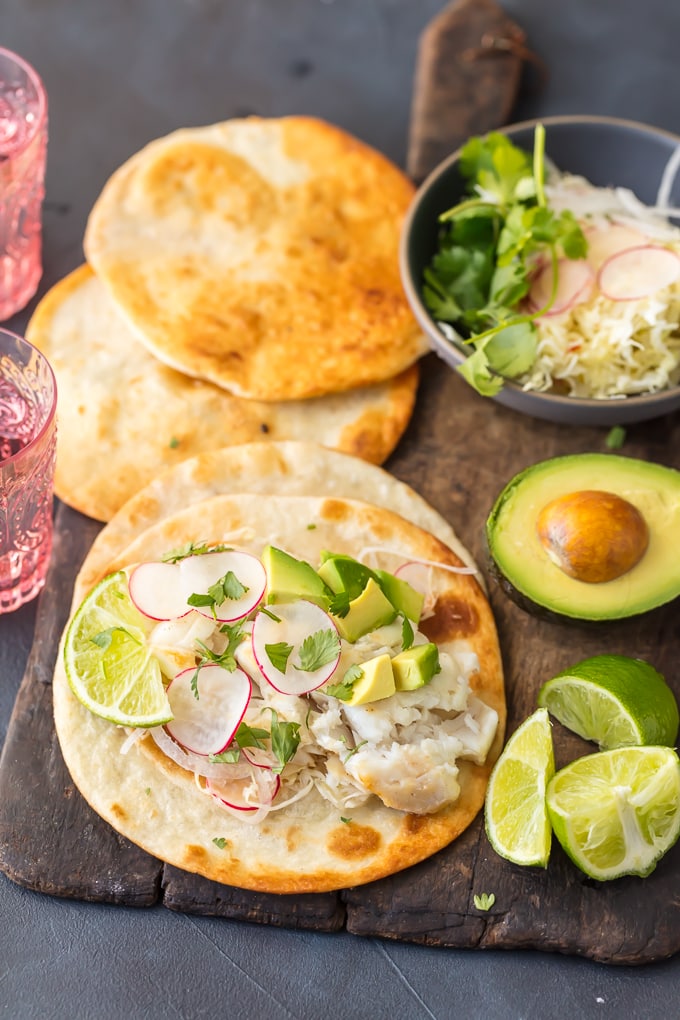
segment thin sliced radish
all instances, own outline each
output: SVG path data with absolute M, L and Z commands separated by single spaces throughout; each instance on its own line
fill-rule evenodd
M 333 674 L 339 662 L 341 647 L 336 626 L 327 614 L 318 606 L 306 600 L 298 600 L 292 603 L 276 604 L 270 613 L 258 613 L 253 623 L 252 634 L 252 648 L 260 671 L 273 688 L 281 693 L 299 696 L 321 687 Z M 332 658 L 313 671 L 299 669 L 301 647 L 306 638 L 323 633 L 329 644 L 336 647 Z M 266 648 L 273 645 L 291 646 L 284 672 L 274 665 Z
M 395 576 L 406 582 L 417 591 L 421 594 L 427 596 L 431 590 L 432 582 L 432 572 L 430 566 L 418 561 L 409 561 L 399 566 L 394 572 Z
M 594 274 L 586 260 L 565 259 L 558 259 L 557 268 L 557 289 L 554 301 L 545 314 L 551 316 L 561 314 L 583 301 L 589 296 L 594 282 Z M 551 297 L 554 277 L 552 262 L 549 262 L 542 268 L 533 281 L 528 297 L 533 310 L 538 312 L 547 304 Z
M 239 778 L 220 780 L 207 779 L 206 788 L 214 798 L 224 806 L 238 812 L 253 812 L 270 805 L 276 796 L 281 786 L 280 776 L 271 772 L 262 774 L 262 770 L 257 770 L 246 778 Z
M 175 677 L 167 688 L 167 693 L 174 718 L 166 726 L 168 732 L 180 745 L 199 755 L 219 754 L 228 747 L 244 715 L 251 697 L 252 683 L 247 674 L 238 668 L 231 672 L 216 664 L 210 663 L 200 668 L 197 681 L 198 699 L 190 686 L 196 669 L 192 668 L 184 670 Z
M 231 622 L 244 618 L 257 606 L 262 599 L 266 588 L 267 578 L 265 568 L 259 559 L 250 553 L 235 550 L 187 557 L 179 562 L 182 589 L 186 601 L 192 594 L 206 595 L 211 587 L 230 573 L 245 590 L 242 595 L 233 598 L 227 597 L 220 604 L 215 606 L 214 618 L 221 622 Z M 195 607 L 204 615 L 213 617 L 212 607 Z
M 614 301 L 637 300 L 651 295 L 673 284 L 680 276 L 680 257 L 673 251 L 665 247 L 654 245 L 645 245 L 627 249 L 613 256 L 604 263 L 598 275 L 598 285 L 604 295 Z
M 618 224 L 613 224 L 606 228 L 593 228 L 585 232 L 588 245 L 586 260 L 596 274 L 603 264 L 614 255 L 630 248 L 648 244 L 649 240 L 645 235 L 631 228 Z
M 134 604 L 141 613 L 151 619 L 165 621 L 179 618 L 186 615 L 191 611 L 180 583 L 180 574 L 177 564 L 161 562 L 146 562 L 138 565 L 131 572 L 128 583 L 129 593 Z

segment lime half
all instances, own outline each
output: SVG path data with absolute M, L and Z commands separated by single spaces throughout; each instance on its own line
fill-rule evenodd
M 559 771 L 548 784 L 547 805 L 554 832 L 565 851 L 575 864 L 591 878 L 602 881 L 628 875 L 647 876 L 655 867 L 657 862 L 676 841 L 680 833 L 680 762 L 674 750 L 667 747 L 638 746 L 599 752 L 576 760 Z
M 510 738 L 492 772 L 486 794 L 485 809 L 486 832 L 492 846 L 499 855 L 517 864 L 547 867 L 551 844 L 551 828 L 546 808 L 545 797 L 547 785 L 555 770 L 551 728 L 547 709 L 540 708 L 526 719 Z
M 545 683 L 539 691 L 538 703 L 564 725 L 586 739 L 596 742 L 602 750 L 633 745 L 674 745 L 678 733 L 679 717 L 675 696 L 663 677 L 648 662 L 619 655 L 601 655 L 584 660 Z
M 154 624 L 136 609 L 129 597 L 126 574 L 121 571 L 105 578 L 88 595 L 75 614 L 66 634 L 64 653 L 65 668 L 69 683 L 75 695 L 89 710 L 113 723 L 130 727 L 147 727 L 167 722 L 173 717 L 163 684 L 159 663 L 147 647 L 147 637 Z

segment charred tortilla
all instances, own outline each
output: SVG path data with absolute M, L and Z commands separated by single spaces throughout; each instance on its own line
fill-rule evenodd
M 470 824 L 482 806 L 488 775 L 501 747 L 505 718 L 502 670 L 495 627 L 488 602 L 471 574 L 433 569 L 434 611 L 420 626 L 429 639 L 454 657 L 475 654 L 478 664 L 469 677 L 470 691 L 499 716 L 494 740 L 483 764 L 460 759 L 460 797 L 434 814 L 415 814 L 386 807 L 376 795 L 352 810 L 349 820 L 315 789 L 305 797 L 267 816 L 256 829 L 227 813 L 196 786 L 194 776 L 163 757 L 148 737 L 121 754 L 126 732 L 89 713 L 72 695 L 60 656 L 54 678 L 55 724 L 65 760 L 78 789 L 98 814 L 128 838 L 162 860 L 217 881 L 246 888 L 278 893 L 317 892 L 363 883 L 389 875 L 424 859 L 449 843 Z M 390 564 L 419 558 L 459 568 L 462 561 L 436 537 L 384 508 L 341 498 L 230 495 L 213 497 L 166 518 L 143 532 L 108 566 L 111 570 L 156 557 L 189 541 L 228 542 L 259 555 L 265 543 L 273 541 L 314 564 L 325 547 L 356 556 L 367 546 L 382 547 Z
M 88 261 L 144 344 L 167 365 L 220 386 L 237 395 L 258 400 L 299 400 L 385 381 L 410 367 L 428 348 L 407 303 L 399 277 L 398 244 L 402 221 L 413 195 L 413 185 L 398 168 L 378 152 L 333 125 L 309 117 L 251 118 L 174 132 L 149 144 L 114 173 L 95 204 L 86 229 L 85 248 Z
M 135 493 L 163 471 L 195 455 L 249 441 L 311 440 L 379 464 L 391 453 L 411 418 L 418 381 L 418 366 L 412 366 L 392 380 L 306 401 L 290 400 L 267 403 L 242 399 L 212 384 L 178 372 L 149 353 L 114 304 L 104 286 L 88 266 L 82 266 L 52 288 L 38 306 L 27 328 L 28 339 L 48 357 L 56 373 L 59 395 L 59 432 L 55 486 L 58 498 L 87 515 L 106 522 Z
M 409 486 L 385 470 L 362 459 L 309 442 L 291 441 L 265 441 L 241 444 L 211 451 L 183 461 L 155 478 L 120 509 L 98 535 L 83 563 L 76 581 L 74 600 L 78 603 L 103 575 L 111 561 L 142 532 L 183 508 L 220 494 L 251 493 L 309 496 L 317 495 L 321 486 L 326 496 L 359 497 L 364 501 L 393 511 L 435 535 L 468 565 L 475 567 L 477 579 L 482 583 L 482 577 L 471 556 L 448 522 Z

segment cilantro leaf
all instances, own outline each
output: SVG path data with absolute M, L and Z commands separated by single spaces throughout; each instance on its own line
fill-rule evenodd
M 113 626 L 96 634 L 89 639 L 93 643 L 105 651 L 109 648 L 113 640 L 115 633 L 119 632 L 127 636 L 136 643 L 139 644 L 139 640 L 125 628 L 120 626 Z
M 340 683 L 328 684 L 323 687 L 323 693 L 327 695 L 343 701 L 347 701 L 351 700 L 354 685 L 360 678 L 364 676 L 364 671 L 357 663 L 347 669 Z
M 213 611 L 227 600 L 236 600 L 242 597 L 249 589 L 241 583 L 230 569 L 225 575 L 208 588 L 208 593 L 193 593 L 188 597 L 187 602 L 190 606 L 197 608 L 204 607 L 210 607 Z
M 293 650 L 293 646 L 283 642 L 278 642 L 271 644 L 265 644 L 265 651 L 273 667 L 282 673 L 286 672 L 287 665 L 289 657 Z
M 272 717 L 271 732 L 271 744 L 272 750 L 279 764 L 272 769 L 273 773 L 280 774 L 287 763 L 295 756 L 300 740 L 300 724 L 293 722 L 279 722 L 277 711 L 268 706 L 267 710 L 271 712 Z
M 411 647 L 412 647 L 414 639 L 414 633 L 413 628 L 406 615 L 402 615 L 402 650 L 406 650 Z
M 307 636 L 300 647 L 300 660 L 296 668 L 308 672 L 314 672 L 335 659 L 340 651 L 340 641 L 337 633 L 332 627 Z
M 461 152 L 460 167 L 469 197 L 441 215 L 437 251 L 423 273 L 422 292 L 424 302 L 437 322 L 454 326 L 453 335 L 442 330 L 452 343 L 467 343 L 473 350 L 458 371 L 481 395 L 492 396 L 499 392 L 506 378 L 514 378 L 528 372 L 535 361 L 537 345 L 533 321 L 549 311 L 555 295 L 539 312 L 524 313 L 520 305 L 528 293 L 537 257 L 548 257 L 556 268 L 560 256 L 578 260 L 587 254 L 587 241 L 574 214 L 568 210 L 556 212 L 547 205 L 543 186 L 545 130 L 541 124 L 535 129 L 533 154 L 522 151 L 500 131 L 470 139 Z
M 174 563 L 191 556 L 200 555 L 216 552 L 230 551 L 232 547 L 225 544 L 219 544 L 211 546 L 205 542 L 189 542 L 181 546 L 173 549 L 164 554 L 161 558 L 163 562 L 167 562 Z
M 332 615 L 343 618 L 348 614 L 350 607 L 350 599 L 349 594 L 345 591 L 341 591 L 332 596 L 329 603 L 329 611 Z

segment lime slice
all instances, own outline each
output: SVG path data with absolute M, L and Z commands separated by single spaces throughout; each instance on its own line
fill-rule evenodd
M 674 745 L 678 733 L 679 717 L 676 699 L 663 677 L 648 662 L 619 655 L 601 655 L 584 660 L 545 683 L 539 691 L 538 703 L 564 725 L 586 739 L 596 742 L 602 750 L 633 745 Z
M 173 717 L 163 683 L 159 664 L 148 648 L 146 639 L 155 623 L 137 611 L 129 598 L 126 575 L 122 570 L 103 579 L 85 599 L 75 614 L 66 634 L 64 653 L 65 668 L 69 683 L 76 697 L 93 713 L 117 724 L 130 727 L 147 727 L 167 722 Z
M 545 802 L 546 787 L 555 770 L 550 721 L 546 708 L 540 708 L 516 730 L 507 743 L 492 772 L 486 794 L 485 809 L 486 832 L 492 846 L 499 855 L 517 864 L 547 867 L 551 844 L 551 829 Z
M 647 876 L 661 857 L 676 841 L 680 833 L 680 762 L 674 750 L 667 747 L 640 746 L 615 749 L 596 753 L 576 760 L 559 771 L 547 786 L 547 805 L 554 832 L 565 851 L 577 866 L 590 877 L 602 881 L 626 875 Z

